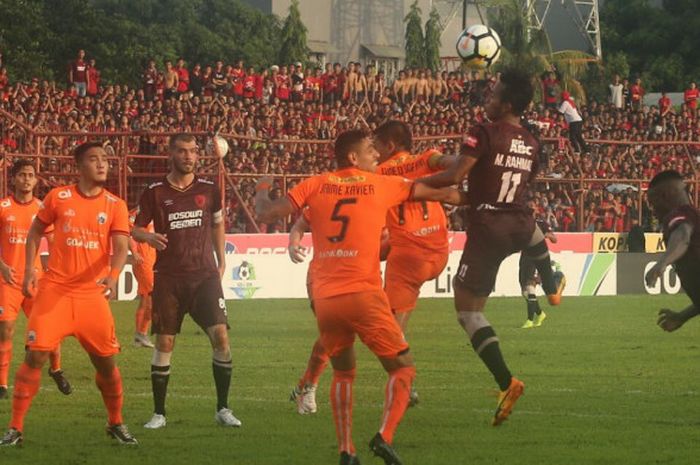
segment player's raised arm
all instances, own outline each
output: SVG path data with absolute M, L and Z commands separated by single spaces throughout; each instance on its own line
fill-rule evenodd
M 442 188 L 438 189 L 428 186 L 423 180 L 419 180 L 414 184 L 413 193 L 411 200 L 416 201 L 435 201 L 455 205 L 467 205 L 467 194 L 454 188 Z
M 470 156 L 461 156 L 450 162 L 450 167 L 442 171 L 431 176 L 419 179 L 420 182 L 428 186 L 436 188 L 450 186 L 458 184 L 467 176 L 477 161 L 477 158 Z
M 38 218 L 35 218 L 26 237 L 25 262 L 25 272 L 23 286 L 23 294 L 27 297 L 32 297 L 35 292 L 37 283 L 34 265 L 41 241 L 41 239 L 48 225 Z
M 645 277 L 647 285 L 654 286 L 663 273 L 666 268 L 684 256 L 688 250 L 693 232 L 693 226 L 688 223 L 683 223 L 674 229 L 669 238 L 667 249 L 661 258 L 647 273 Z
M 256 185 L 255 210 L 257 219 L 264 223 L 271 223 L 277 220 L 293 213 L 296 209 L 288 197 L 284 197 L 274 200 L 269 199 L 269 191 L 272 186 L 273 181 L 271 177 L 262 177 Z
M 291 229 L 289 235 L 289 240 L 288 251 L 290 258 L 293 263 L 302 263 L 306 256 L 305 248 L 301 245 L 301 241 L 303 238 L 305 232 L 309 231 L 310 227 L 308 222 L 302 214 Z

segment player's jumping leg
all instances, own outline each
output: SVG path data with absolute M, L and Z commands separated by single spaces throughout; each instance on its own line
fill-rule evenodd
M 469 336 L 473 348 L 493 375 L 501 391 L 493 421 L 494 426 L 499 425 L 508 418 L 514 405 L 524 390 L 524 383 L 512 376 L 503 358 L 499 345 L 499 340 L 491 325 L 482 313 L 488 297 L 475 295 L 471 290 L 463 289 L 455 279 L 455 306 L 459 322 Z
M 151 373 L 152 389 L 154 405 L 154 412 L 152 418 L 143 426 L 148 429 L 158 429 L 166 426 L 166 416 L 165 404 L 170 373 L 170 367 L 172 352 L 175 342 L 175 335 L 155 334 L 156 342 L 151 365 Z
M 534 262 L 542 282 L 542 286 L 548 298 L 550 305 L 559 305 L 561 301 L 561 297 L 566 284 L 566 279 L 562 272 L 553 273 L 549 251 L 543 234 L 539 227 L 536 226 L 533 235 L 527 248 L 522 251 L 522 254 Z
M 241 421 L 236 418 L 228 407 L 228 399 L 232 370 L 232 358 L 229 344 L 227 328 L 226 324 L 218 324 L 207 328 L 207 333 L 210 339 L 213 350 L 213 355 L 212 366 L 217 395 L 217 403 L 215 419 L 220 425 L 230 427 L 241 427 Z
M 134 345 L 137 347 L 153 348 L 154 346 L 147 335 L 150 328 L 152 313 L 152 299 L 150 294 L 144 294 L 139 296 L 139 306 L 136 311 L 135 320 L 135 326 Z
M 106 434 L 121 444 L 130 445 L 138 445 L 138 441 L 133 437 L 123 423 L 122 416 L 123 394 L 122 380 L 120 372 L 112 356 L 101 356 L 90 354 L 91 361 L 96 370 L 96 375 L 95 379 L 97 387 L 101 392 L 104 404 L 108 413 L 108 423 L 106 429 Z
M 320 377 L 328 364 L 330 358 L 327 352 L 320 342 L 320 339 L 316 339 L 308 361 L 306 370 L 304 374 L 290 394 L 290 400 L 296 402 L 298 413 L 302 415 L 316 413 L 317 409 L 315 395 Z

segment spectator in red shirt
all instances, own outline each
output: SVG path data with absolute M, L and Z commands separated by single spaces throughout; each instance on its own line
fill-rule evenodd
M 98 92 L 101 79 L 101 75 L 100 71 L 96 67 L 96 63 L 95 59 L 90 59 L 88 68 L 87 73 L 87 95 L 91 96 L 95 96 Z
M 669 97 L 667 96 L 666 92 L 662 92 L 661 97 L 658 102 L 660 114 L 662 117 L 666 115 L 671 109 L 671 101 Z
M 697 108 L 697 102 L 700 95 L 700 90 L 698 90 L 695 82 L 691 82 L 689 88 L 685 90 L 684 95 L 684 101 L 688 108 L 694 112 Z
M 69 71 L 69 82 L 76 92 L 78 96 L 83 97 L 86 95 L 88 82 L 88 65 L 85 61 L 85 50 L 80 49 L 76 60 L 71 63 Z
M 239 60 L 234 67 L 230 70 L 230 76 L 232 85 L 233 95 L 236 100 L 242 100 L 244 92 L 244 85 L 245 71 L 243 61 Z
M 641 79 L 637 78 L 634 84 L 631 86 L 630 90 L 632 105 L 633 110 L 638 110 L 641 108 L 645 91 L 642 86 Z
M 250 66 L 243 80 L 243 97 L 247 99 L 252 99 L 255 97 L 256 83 L 257 76 L 255 73 L 254 67 Z
M 188 93 L 190 89 L 190 74 L 185 65 L 185 62 L 183 58 L 179 58 L 177 62 L 176 71 L 178 79 L 177 84 L 177 91 L 180 96 L 180 99 L 182 99 L 184 94 Z
M 542 79 L 543 92 L 545 107 L 556 109 L 558 105 L 558 100 L 557 89 L 559 82 L 556 77 L 554 72 L 547 72 L 543 81 Z
M 276 97 L 283 101 L 288 101 L 290 97 L 290 87 L 291 83 L 287 68 L 286 66 L 282 66 L 280 73 L 274 76 L 275 92 Z

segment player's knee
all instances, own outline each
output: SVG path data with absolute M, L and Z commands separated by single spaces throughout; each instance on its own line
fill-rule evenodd
M 539 260 L 545 258 L 549 255 L 549 249 L 544 239 L 536 244 L 524 250 L 523 252 L 527 257 L 535 260 Z
M 171 353 L 174 348 L 174 337 L 161 335 L 156 335 L 156 341 L 155 345 L 158 352 L 167 353 Z
M 5 322 L 0 322 L 0 342 L 11 341 L 14 334 L 14 322 L 7 321 Z

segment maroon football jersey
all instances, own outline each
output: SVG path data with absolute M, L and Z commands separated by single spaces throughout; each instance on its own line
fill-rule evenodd
M 462 155 L 478 158 L 468 177 L 468 190 L 472 211 L 493 210 L 527 210 L 527 194 L 529 183 L 535 177 L 538 166 L 538 153 L 541 145 L 525 128 L 504 122 L 496 122 L 473 126 L 462 145 Z
M 673 231 L 681 225 L 685 223 L 691 225 L 693 230 L 688 249 L 684 256 L 677 260 L 673 265 L 676 272 L 681 281 L 682 286 L 693 302 L 695 306 L 700 306 L 700 213 L 697 209 L 690 205 L 685 205 L 676 209 L 667 215 L 663 220 L 663 238 L 667 245 Z
M 146 227 L 152 220 L 155 232 L 165 235 L 168 239 L 166 250 L 158 251 L 154 268 L 156 272 L 169 275 L 189 275 L 198 277 L 204 277 L 214 274 L 218 274 L 212 240 L 212 226 L 223 220 L 220 190 L 210 181 L 196 177 L 191 185 L 184 189 L 180 189 L 170 184 L 166 179 L 149 185 L 141 196 L 138 212 L 135 221 L 135 226 Z

